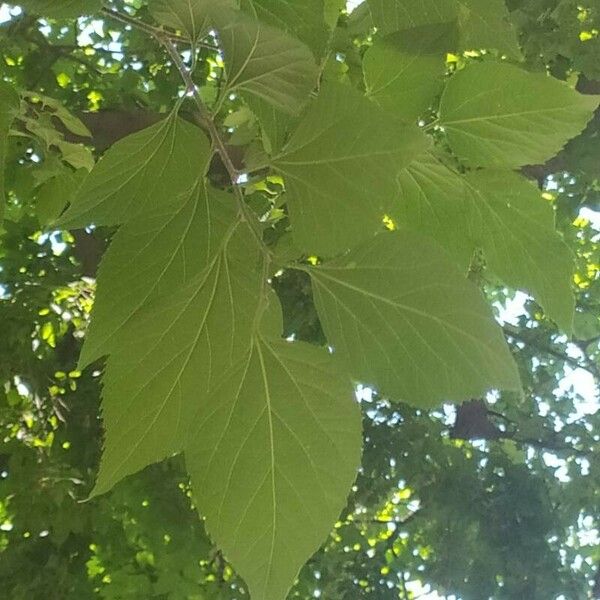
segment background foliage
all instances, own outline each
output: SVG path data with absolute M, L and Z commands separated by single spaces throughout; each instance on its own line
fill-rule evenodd
M 461 599 L 600 598 L 600 479 L 597 404 L 581 397 L 582 381 L 595 393 L 599 372 L 600 309 L 598 226 L 600 161 L 597 116 L 560 152 L 562 143 L 582 130 L 600 89 L 600 5 L 566 0 L 511 0 L 503 28 L 481 29 L 476 2 L 461 3 L 459 34 L 439 25 L 428 32 L 416 13 L 403 23 L 402 3 L 368 2 L 348 14 L 336 1 L 298 3 L 298 12 L 271 12 L 269 2 L 247 2 L 261 20 L 303 42 L 317 58 L 325 82 L 314 106 L 334 106 L 342 125 L 308 152 L 304 143 L 318 127 L 315 120 L 297 128 L 291 143 L 283 144 L 298 118 L 284 112 L 311 89 L 309 68 L 269 82 L 276 109 L 270 107 L 252 76 L 234 86 L 231 74 L 243 70 L 244 46 L 225 52 L 231 65 L 226 79 L 214 38 L 201 18 L 191 29 L 164 2 L 110 1 L 60 2 L 30 0 L 17 7 L 2 4 L 0 124 L 7 131 L 20 102 L 28 108 L 13 122 L 6 149 L 5 191 L 7 196 L 0 246 L 0 426 L 0 593 L 9 599 L 78 598 L 235 599 L 249 597 L 244 582 L 208 536 L 197 513 L 183 459 L 178 455 L 120 481 L 110 492 L 87 501 L 96 480 L 103 438 L 100 402 L 103 346 L 88 347 L 80 362 L 82 341 L 98 335 L 89 324 L 98 265 L 120 222 L 117 203 L 94 215 L 95 228 L 82 228 L 96 192 L 87 179 L 83 204 L 74 204 L 62 230 L 53 225 L 98 158 L 119 139 L 159 123 L 185 89 L 175 59 L 154 34 L 167 25 L 208 107 L 222 97 L 217 118 L 235 169 L 256 174 L 242 184 L 248 210 L 266 218 L 265 239 L 283 266 L 299 255 L 286 236 L 290 222 L 300 231 L 293 243 L 326 257 L 373 233 L 346 208 L 362 201 L 344 181 L 303 169 L 307 158 L 348 147 L 358 134 L 367 156 L 350 166 L 365 189 L 385 191 L 385 173 L 404 156 L 396 141 L 411 135 L 408 129 L 363 111 L 363 92 L 384 111 L 401 105 L 404 119 L 421 121 L 443 149 L 446 140 L 469 166 L 495 166 L 499 156 L 509 157 L 532 182 L 524 194 L 541 208 L 511 223 L 507 233 L 524 242 L 528 260 L 503 273 L 503 245 L 493 243 L 492 217 L 472 215 L 472 238 L 461 228 L 436 225 L 413 185 L 450 164 L 426 163 L 400 179 L 406 205 L 374 207 L 375 218 L 386 209 L 389 228 L 406 221 L 442 241 L 494 306 L 520 373 L 523 391 L 504 391 L 441 409 L 421 387 L 394 376 L 389 387 L 404 385 L 400 394 L 359 388 L 364 436 L 362 466 L 346 506 L 320 551 L 304 566 L 290 594 L 290 598 L 419 598 L 426 590 Z M 557 118 L 527 124 L 533 133 L 519 145 L 462 147 L 460 119 L 441 103 L 439 115 L 428 108 L 448 80 L 475 93 L 495 68 L 495 81 L 509 76 L 522 51 L 525 90 L 554 102 L 562 92 L 555 80 L 565 81 L 581 93 Z M 320 320 L 314 306 L 327 300 L 327 262 L 311 284 L 309 251 L 301 269 L 283 269 L 271 281 L 283 308 L 283 336 L 321 346 L 334 334 L 335 324 Z M 342 188 L 347 205 L 336 206 L 334 215 L 304 223 L 292 207 L 317 177 L 322 201 Z M 496 206 L 494 195 L 522 197 L 507 174 L 484 184 L 473 174 L 466 207 Z M 120 296 L 145 283 L 131 272 L 106 294 L 105 314 L 117 321 Z M 427 87 L 398 103 L 403 91 L 389 83 L 392 63 L 408 78 L 427 74 Z M 183 184 L 192 150 L 184 146 L 180 155 L 159 152 L 147 176 L 161 184 L 156 167 L 171 158 Z M 214 157 L 206 169 L 213 188 L 228 187 L 227 165 Z M 417 44 L 423 61 L 412 75 L 401 56 Z M 126 148 L 105 173 L 134 163 L 136 157 Z M 181 128 L 191 128 L 192 100 L 183 99 Z M 115 364 L 124 364 L 125 381 L 136 356 L 125 349 Z M 147 25 L 135 27 L 110 15 L 111 9 Z M 371 149 L 360 132 L 365 122 L 377 138 Z M 239 41 L 248 30 L 226 31 L 220 41 L 227 49 L 228 35 Z M 559 258 L 570 251 L 576 256 L 573 275 Z M 179 38 L 204 36 L 191 53 Z M 487 43 L 510 57 L 499 63 L 496 51 L 479 52 Z M 291 51 L 303 65 L 305 46 L 292 44 Z M 410 27 L 417 33 L 394 41 L 396 30 Z M 369 159 L 369 152 L 382 148 L 393 158 Z M 362 259 L 353 254 L 334 266 L 339 269 Z M 140 202 L 152 199 L 128 188 L 129 197 Z M 446 65 L 426 57 L 448 51 Z M 484 250 L 486 262 L 470 259 L 474 249 Z M 570 320 L 570 292 L 577 306 L 573 324 Z M 538 301 L 512 291 L 524 286 Z M 279 156 L 267 172 L 265 154 Z M 447 276 L 449 267 L 435 271 L 438 282 Z M 267 55 L 284 55 L 267 45 Z M 301 512 L 297 527 L 308 527 Z M 447 226 L 456 215 L 442 214 Z M 377 379 L 363 370 L 362 380 Z

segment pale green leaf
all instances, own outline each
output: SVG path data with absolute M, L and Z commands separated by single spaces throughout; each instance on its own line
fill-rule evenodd
M 102 4 L 102 0 L 18 0 L 14 3 L 22 7 L 26 10 L 44 17 L 67 19 L 95 13 L 100 11 Z
M 413 0 L 368 0 L 375 25 L 384 34 L 407 28 L 454 21 L 458 23 L 460 32 L 457 49 L 462 50 L 496 49 L 514 58 L 521 56 L 516 32 L 509 20 L 509 13 L 503 0 L 425 0 L 417 2 Z
M 443 94 L 440 109 L 440 123 L 447 132 L 449 142 L 454 152 L 469 164 L 483 166 L 517 167 L 522 165 L 542 163 L 556 154 L 568 140 L 580 133 L 592 116 L 598 102 L 597 97 L 581 95 L 562 82 L 540 73 L 530 73 L 507 63 L 485 62 L 470 64 L 450 79 Z
M 443 164 L 436 155 L 426 152 L 400 173 L 399 180 L 400 191 L 398 201 L 394 207 L 390 209 L 389 214 L 399 226 L 432 236 L 454 259 L 463 272 L 467 272 L 475 248 L 465 229 L 468 221 L 468 208 L 466 186 L 463 178 Z
M 184 33 L 191 40 L 197 40 L 210 30 L 213 16 L 216 12 L 235 8 L 234 0 L 150 0 L 149 5 L 150 12 L 156 21 L 161 24 Z
M 398 194 L 397 173 L 417 155 L 424 151 L 429 143 L 425 135 L 415 126 L 407 125 L 380 109 L 352 88 L 337 83 L 323 86 L 317 99 L 311 105 L 279 156 L 274 159 L 273 166 L 284 176 L 290 216 L 297 245 L 307 252 L 328 255 L 337 254 L 370 237 L 381 228 L 386 208 Z
M 232 13 L 226 12 L 217 19 L 221 44 L 223 48 L 227 80 L 222 93 L 222 98 L 233 92 L 252 94 L 289 113 L 297 113 L 306 102 L 309 94 L 317 82 L 317 68 L 315 59 L 308 47 L 285 32 L 243 15 L 232 19 Z
M 324 0 L 324 18 L 327 25 L 332 29 L 336 27 L 342 9 L 346 8 L 347 3 L 346 0 Z
M 200 511 L 205 516 L 207 530 L 236 570 L 246 581 L 254 600 L 283 600 L 301 567 L 326 538 L 344 506 L 359 465 L 361 444 L 361 418 L 349 380 L 335 369 L 332 357 L 326 351 L 303 344 L 261 338 L 256 339 L 251 354 L 224 378 L 222 385 L 201 404 L 194 418 L 185 455 L 194 495 Z
M 453 257 L 464 273 L 476 248 L 483 249 L 487 265 L 507 286 L 526 290 L 538 300 L 552 319 L 567 333 L 571 330 L 574 306 L 571 282 L 574 267 L 572 254 L 555 230 L 553 206 L 542 199 L 537 187 L 511 171 L 475 171 L 465 176 L 459 175 L 442 164 L 433 155 L 424 155 L 410 165 L 400 176 L 401 192 L 397 208 L 389 212 L 400 225 L 431 236 Z
M 453 0 L 424 0 L 417 2 L 410 0 L 367 0 L 375 25 L 382 34 L 387 34 L 397 31 L 416 27 L 450 22 L 457 19 L 457 6 Z
M 534 184 L 515 173 L 502 171 L 475 171 L 466 176 L 466 184 L 471 194 L 469 231 L 477 245 L 483 248 L 488 266 L 504 283 L 514 288 L 520 288 L 530 292 L 565 333 L 569 334 L 572 330 L 575 302 L 571 286 L 574 269 L 574 256 L 569 248 L 555 230 L 553 207 L 543 199 Z
M 43 95 L 36 92 L 24 92 L 22 95 L 34 104 L 41 104 L 43 109 L 50 108 L 52 112 L 51 114 L 60 120 L 65 128 L 76 135 L 82 137 L 91 137 L 91 133 L 82 121 L 64 106 L 60 101 Z
M 4 214 L 5 196 L 5 165 L 9 131 L 12 123 L 20 108 L 20 99 L 18 94 L 12 85 L 0 80 L 0 223 Z
M 367 95 L 382 107 L 400 118 L 413 121 L 431 107 L 435 98 L 443 90 L 443 79 L 446 69 L 445 61 L 446 53 L 454 47 L 453 40 L 457 30 L 453 24 L 439 24 L 396 32 L 383 38 L 378 38 L 364 56 L 363 63 Z
M 322 57 L 325 52 L 327 43 L 330 33 L 325 21 L 325 13 L 324 0 L 242 0 L 242 9 L 255 15 L 258 20 L 289 33 L 307 45 L 312 51 L 316 57 Z
M 93 495 L 104 493 L 122 478 L 182 450 L 192 415 L 198 410 L 215 384 L 222 381 L 228 369 L 248 353 L 258 312 L 263 302 L 264 269 L 261 250 L 247 224 L 234 216 L 224 233 L 222 227 L 210 233 L 210 241 L 220 241 L 217 247 L 210 247 L 207 238 L 195 240 L 197 248 L 190 248 L 191 238 L 186 239 L 186 249 L 202 253 L 209 259 L 203 271 L 182 287 L 168 291 L 146 303 L 143 294 L 151 295 L 155 292 L 138 278 L 133 288 L 135 297 L 129 300 L 134 313 L 118 332 L 119 343 L 106 342 L 112 351 L 107 361 L 103 383 L 102 410 L 105 432 L 103 455 Z M 215 203 L 211 207 L 211 225 L 227 221 L 229 210 Z M 160 281 L 161 286 L 177 277 L 186 278 L 181 266 Z M 184 262 L 185 251 L 175 248 L 174 260 Z M 116 321 L 109 321 L 113 329 Z
M 59 223 L 63 227 L 82 227 L 90 224 L 103 225 L 119 224 L 146 212 L 152 212 L 163 204 L 177 200 L 178 196 L 191 190 L 207 168 L 208 140 L 199 128 L 171 114 L 169 118 L 141 131 L 128 136 L 113 145 L 100 160 L 82 185 L 73 203 Z
M 81 144 L 74 143 L 61 140 L 54 143 L 61 153 L 63 160 L 74 168 L 77 169 L 83 169 L 90 171 L 94 168 L 95 162 L 91 149 Z
M 407 230 L 382 234 L 343 257 L 310 270 L 315 301 L 327 339 L 355 379 L 397 399 L 421 407 L 434 407 L 445 401 L 459 401 L 480 396 L 491 388 L 518 389 L 520 385 L 517 370 L 501 332 L 480 292 L 465 277 L 436 243 Z
M 98 273 L 98 288 L 94 304 L 91 323 L 87 332 L 79 363 L 81 369 L 99 358 L 109 354 L 123 343 L 127 343 L 127 335 L 124 326 L 150 302 L 190 282 L 202 273 L 220 249 L 223 237 L 227 234 L 235 215 L 235 203 L 229 194 L 209 188 L 202 181 L 188 194 L 180 197 L 176 205 L 166 205 L 123 225 L 115 235 L 101 262 Z

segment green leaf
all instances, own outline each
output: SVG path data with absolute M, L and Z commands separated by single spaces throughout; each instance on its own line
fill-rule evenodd
M 424 0 L 417 2 L 410 0 L 368 0 L 374 23 L 380 32 L 385 35 L 397 31 L 417 27 L 450 22 L 457 19 L 457 10 L 456 3 L 451 0 Z
M 174 248 L 171 263 L 165 265 L 165 274 L 158 283 L 158 290 L 150 289 L 152 282 L 139 278 L 130 284 L 133 298 L 126 298 L 131 316 L 127 316 L 122 309 L 114 319 L 107 315 L 107 299 L 103 301 L 102 317 L 119 340 L 108 339 L 100 320 L 96 326 L 94 352 L 103 342 L 110 352 L 103 381 L 102 411 L 105 429 L 105 446 L 93 495 L 104 493 L 122 478 L 182 450 L 191 418 L 215 384 L 221 381 L 229 368 L 243 358 L 249 350 L 258 312 L 263 303 L 264 268 L 261 250 L 248 224 L 231 215 L 231 210 L 211 196 L 210 208 L 206 205 L 202 210 L 210 210 L 210 224 L 194 218 L 197 237 L 185 236 L 184 248 Z M 178 279 L 186 281 L 187 251 L 196 252 L 207 260 L 201 273 L 182 286 L 169 290 L 167 286 Z M 150 232 L 141 242 L 150 243 L 154 234 Z M 131 255 L 138 265 L 143 254 Z M 123 287 L 118 292 L 124 299 L 128 291 Z M 148 272 L 153 274 L 158 271 L 152 264 Z M 175 228 L 164 236 L 174 237 Z M 127 318 L 118 331 L 114 327 Z
M 297 123 L 297 118 L 283 112 L 260 98 L 253 96 L 247 96 L 245 99 L 248 105 L 258 120 L 260 126 L 264 148 L 270 155 L 279 152 L 284 144 L 293 125 Z
M 536 298 L 550 318 L 554 320 L 565 333 L 570 334 L 572 330 L 575 302 L 571 285 L 574 268 L 574 255 L 555 230 L 553 207 L 548 202 L 542 199 L 536 186 L 514 172 L 496 171 L 476 171 L 467 175 L 466 183 L 471 195 L 469 228 L 476 244 L 483 248 L 489 268 L 507 285 L 528 291 Z
M 442 164 L 435 156 L 427 154 L 412 163 L 400 176 L 401 192 L 398 207 L 389 213 L 400 225 L 430 236 L 446 249 L 465 273 L 476 248 L 483 249 L 488 267 L 508 286 L 526 290 L 538 300 L 549 316 L 567 333 L 571 332 L 574 306 L 571 283 L 574 266 L 572 253 L 555 230 L 553 206 L 542 199 L 536 186 L 511 171 L 474 171 L 465 177 L 457 174 Z
M 280 154 L 273 161 L 273 167 L 284 176 L 289 210 L 296 242 L 300 249 L 322 255 L 335 255 L 370 237 L 382 227 L 382 219 L 390 202 L 397 196 L 398 188 L 395 175 L 428 146 L 428 138 L 415 126 L 409 126 L 383 111 L 350 87 L 331 83 L 323 86 L 317 99 L 309 107 L 301 122 Z
M 210 30 L 212 20 L 216 12 L 235 8 L 234 0 L 196 0 L 192 2 L 188 0 L 150 0 L 149 5 L 150 12 L 156 21 L 161 24 L 186 34 L 190 40 L 197 40 Z
M 145 212 L 150 212 L 190 191 L 207 168 L 208 141 L 200 129 L 172 114 L 167 119 L 141 131 L 128 136 L 113 145 L 100 160 L 82 185 L 73 203 L 59 222 L 60 226 L 74 228 L 89 225 L 117 225 Z
M 3 217 L 5 202 L 5 167 L 8 139 L 8 134 L 13 121 L 19 111 L 20 105 L 20 97 L 12 85 L 0 80 L 0 223 Z
M 460 31 L 460 37 L 457 49 L 462 50 L 496 49 L 514 58 L 521 58 L 516 32 L 509 20 L 509 13 L 503 0 L 425 0 L 418 2 L 411 0 L 368 0 L 375 24 L 383 34 L 414 27 L 450 22 L 454 21 L 458 23 Z
M 522 59 L 516 30 L 510 22 L 509 14 L 504 0 L 457 0 L 459 26 L 460 30 L 461 50 L 495 49 L 512 58 Z
M 383 108 L 403 119 L 414 121 L 432 105 L 435 98 L 443 89 L 443 77 L 446 71 L 445 53 L 453 48 L 453 39 L 457 33 L 454 24 L 441 24 L 431 26 L 419 27 L 394 33 L 383 38 L 377 38 L 374 44 L 365 54 L 363 63 L 367 95 Z
M 43 109 L 48 108 L 52 110 L 51 114 L 60 120 L 65 128 L 76 135 L 82 137 L 92 137 L 90 132 L 83 122 L 65 107 L 60 101 L 43 95 L 36 92 L 24 92 L 23 95 L 28 100 L 34 104 L 41 104 Z
M 232 20 L 230 12 L 226 11 L 216 20 L 224 53 L 227 81 L 222 92 L 223 99 L 233 92 L 248 93 L 263 99 L 284 111 L 293 114 L 298 113 L 307 100 L 309 94 L 316 84 L 318 73 L 314 57 L 306 45 L 282 31 L 251 18 L 241 15 Z
M 346 0 L 324 0 L 324 19 L 327 24 L 331 29 L 335 29 L 342 10 L 346 8 L 347 4 Z
M 223 238 L 227 233 L 235 216 L 235 204 L 230 195 L 207 187 L 202 181 L 189 194 L 180 197 L 176 205 L 167 205 L 122 226 L 115 235 L 100 265 L 98 275 L 98 288 L 94 304 L 91 323 L 87 332 L 79 363 L 81 369 L 127 342 L 124 327 L 132 318 L 157 297 L 166 296 L 170 290 L 178 289 L 201 275 L 220 248 Z
M 332 528 L 344 505 L 359 465 L 361 449 L 361 418 L 349 380 L 335 369 L 333 358 L 323 350 L 301 343 L 261 338 L 255 340 L 252 351 L 223 381 L 222 385 L 199 407 L 185 452 L 187 468 L 191 476 L 194 495 L 200 511 L 206 518 L 207 530 L 248 585 L 252 598 L 263 600 L 283 600 L 302 565 L 318 548 Z
M 77 169 L 83 169 L 90 171 L 94 168 L 95 162 L 91 149 L 81 144 L 73 143 L 60 140 L 55 142 L 56 147 L 60 150 L 63 160 L 74 168 Z
M 26 10 L 44 17 L 63 19 L 75 18 L 84 15 L 89 15 L 100 11 L 102 4 L 101 0 L 18 0 L 17 4 Z
M 432 237 L 448 252 L 457 263 L 463 273 L 467 273 L 475 246 L 467 234 L 468 210 L 467 193 L 464 178 L 445 166 L 436 155 L 428 152 L 418 158 L 402 171 L 399 177 L 400 194 L 397 204 L 389 210 L 389 214 L 398 225 Z
M 242 0 L 242 8 L 256 17 L 260 21 L 287 32 L 307 45 L 316 57 L 322 57 L 325 52 L 328 39 L 330 34 L 325 22 L 325 13 L 324 0 L 290 0 L 283 2 L 279 0 Z
M 53 177 L 40 186 L 36 194 L 35 211 L 38 221 L 43 228 L 54 223 L 71 200 L 76 191 L 87 174 L 84 168 L 74 172 L 68 169 L 62 174 Z
M 597 97 L 580 95 L 564 83 L 549 76 L 537 73 L 530 73 L 506 63 L 486 62 L 471 64 L 454 75 L 449 81 L 443 94 L 440 109 L 440 124 L 445 128 L 452 150 L 461 158 L 471 165 L 512 167 L 542 163 L 556 154 L 569 139 L 580 133 L 592 116 L 598 102 Z
M 445 401 L 460 401 L 479 396 L 491 388 L 516 389 L 520 387 L 518 373 L 500 329 L 494 321 L 489 308 L 477 288 L 467 280 L 437 244 L 408 230 L 382 234 L 343 257 L 310 270 L 315 301 L 327 339 L 356 380 L 373 386 L 383 393 L 418 407 L 434 407 Z

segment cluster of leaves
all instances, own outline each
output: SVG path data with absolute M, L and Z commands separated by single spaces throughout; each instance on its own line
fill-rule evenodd
M 77 367 L 63 368 L 37 352 L 34 359 L 63 383 L 47 388 L 54 397 L 97 388 L 97 370 L 80 380 L 80 371 L 107 356 L 102 382 L 103 451 L 93 497 L 103 494 L 128 475 L 181 452 L 192 483 L 188 492 L 180 465 L 145 471 L 149 483 L 163 480 L 172 522 L 143 541 L 130 531 L 142 518 L 131 514 L 154 504 L 138 478 L 125 480 L 128 507 L 116 496 L 80 510 L 79 543 L 93 530 L 106 541 L 85 541 L 93 556 L 86 561 L 89 578 L 65 593 L 129 594 L 114 585 L 125 572 L 117 541 L 91 524 L 117 518 L 119 531 L 137 551 L 130 593 L 146 596 L 212 594 L 244 594 L 244 586 L 221 558 L 193 559 L 214 552 L 177 484 L 193 498 L 211 537 L 256 598 L 284 598 L 302 565 L 318 549 L 343 509 L 361 461 L 361 418 L 351 384 L 365 383 L 400 405 L 362 398 L 367 441 L 358 483 L 330 541 L 305 569 L 291 596 L 353 597 L 353 588 L 376 597 L 386 589 L 409 597 L 404 576 L 423 573 L 440 588 L 469 597 L 550 597 L 582 586 L 548 540 L 561 538 L 596 498 L 576 496 L 560 523 L 549 516 L 556 508 L 542 465 L 528 464 L 517 448 L 522 443 L 586 456 L 598 441 L 577 428 L 566 436 L 570 445 L 558 446 L 543 418 L 534 425 L 533 395 L 559 378 L 569 361 L 566 349 L 555 350 L 556 328 L 581 340 L 586 363 L 594 364 L 595 310 L 580 303 L 593 285 L 596 248 L 592 232 L 571 226 L 572 200 L 564 216 L 564 236 L 556 231 L 552 194 L 543 194 L 517 170 L 550 160 L 591 121 L 598 101 L 535 68 L 503 2 L 371 0 L 352 15 L 340 14 L 339 2 L 202 1 L 152 0 L 132 15 L 130 2 L 104 8 L 96 1 L 51 2 L 30 0 L 6 47 L 21 53 L 23 42 L 60 60 L 70 61 L 68 26 L 43 34 L 26 14 L 64 20 L 97 13 L 126 27 L 127 44 L 146 44 L 139 66 L 126 70 L 105 56 L 91 66 L 87 52 L 42 84 L 15 61 L 0 89 L 2 154 L 7 156 L 8 222 L 75 230 L 61 239 L 69 247 L 88 225 L 113 236 L 99 268 L 93 312 Z M 444 418 L 420 411 L 484 396 L 492 388 L 505 391 L 497 402 L 514 431 L 488 423 L 484 438 L 510 440 L 489 455 L 442 435 Z M 75 303 L 55 321 L 42 319 L 45 307 L 18 303 L 18 289 L 6 290 L 12 306 L 25 310 L 25 329 L 35 323 L 35 342 L 58 350 L 56 339 L 81 339 L 90 302 L 80 284 L 56 290 L 45 271 L 33 274 L 61 298 L 42 296 L 41 302 Z M 528 319 L 539 324 L 539 332 L 508 331 L 512 353 L 477 283 L 525 290 L 536 299 Z M 95 139 L 91 116 L 76 117 L 64 108 L 96 108 L 101 99 L 109 106 L 151 106 L 159 111 L 118 141 Z M 25 365 L 7 363 L 7 401 L 15 414 L 26 411 L 13 388 L 16 373 L 29 382 L 44 379 Z M 47 451 L 46 470 L 59 449 L 50 433 L 33 436 L 32 445 Z M 33 421 L 59 431 L 56 405 Z M 561 359 L 550 369 L 539 369 L 539 353 L 549 349 Z M 15 357 L 30 356 L 27 331 L 16 338 Z M 437 506 L 428 523 L 415 526 L 420 504 Z M 482 508 L 452 521 L 466 497 Z M 21 434 L 14 416 L 6 418 L 14 445 Z M 30 576 L 31 589 L 13 584 L 14 597 L 26 596 L 38 583 Z M 89 138 L 103 155 L 96 165 L 85 141 Z M 13 477 L 7 497 L 18 496 L 23 483 Z M 379 553 L 387 564 L 377 572 L 368 561 Z M 71 505 L 69 484 L 54 503 Z M 582 267 L 576 303 L 572 288 L 574 272 Z M 79 469 L 66 480 L 87 481 L 91 475 Z M 72 262 L 63 260 L 60 275 L 69 279 Z M 65 547 L 57 523 L 51 541 Z M 513 532 L 521 526 L 528 533 L 516 544 Z M 463 556 L 449 556 L 447 548 L 464 547 Z M 2 271 L 8 284 L 18 282 L 17 274 Z M 485 550 L 474 545 L 481 534 L 489 541 Z M 513 14 L 530 14 L 534 7 L 520 6 Z

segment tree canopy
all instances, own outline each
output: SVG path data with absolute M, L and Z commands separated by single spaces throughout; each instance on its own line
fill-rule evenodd
M 25 0 L 0 6 L 0 332 L 0 596 L 13 600 L 54 599 L 254 600 L 323 599 L 579 600 L 600 598 L 600 426 L 597 396 L 600 368 L 600 8 L 596 0 L 368 0 L 348 6 L 341 0 Z

